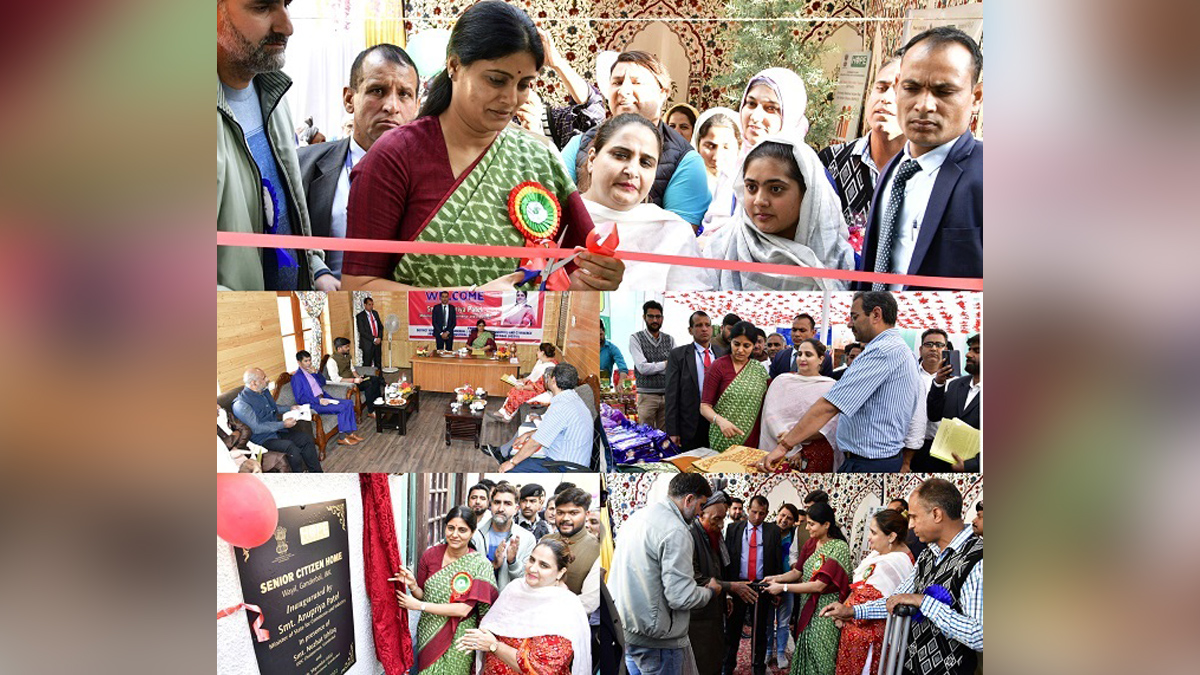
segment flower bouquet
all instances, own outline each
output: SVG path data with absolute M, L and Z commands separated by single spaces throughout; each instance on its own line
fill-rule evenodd
M 516 347 L 515 343 L 510 345 L 499 345 L 494 355 L 495 358 L 503 360 L 516 356 Z
M 464 384 L 463 386 L 455 389 L 456 397 L 456 402 L 464 404 L 472 404 L 478 401 L 483 401 L 486 405 L 486 391 L 481 388 L 476 388 L 472 387 L 468 384 Z
M 429 357 L 432 353 L 432 349 L 428 347 L 423 347 L 416 350 L 415 355 L 421 357 Z

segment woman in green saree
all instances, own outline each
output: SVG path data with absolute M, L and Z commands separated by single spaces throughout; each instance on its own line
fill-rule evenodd
M 417 627 L 417 664 L 421 675 L 469 675 L 474 659 L 474 655 L 451 647 L 468 630 L 478 626 L 479 621 L 498 596 L 492 564 L 483 554 L 469 549 L 468 545 L 476 528 L 475 514 L 466 506 L 455 506 L 445 517 L 445 542 L 428 548 L 420 558 L 415 576 L 404 566 L 395 580 L 403 582 L 408 592 L 396 591 L 401 608 L 422 612 Z
M 493 334 L 486 329 L 486 323 L 483 319 L 479 319 L 476 324 L 469 334 L 467 342 L 474 356 L 486 356 L 491 357 L 497 349 L 497 345 Z
M 499 0 L 485 0 L 469 7 L 453 26 L 447 50 L 446 69 L 433 78 L 417 119 L 385 133 L 353 170 L 347 213 L 347 238 L 524 247 L 584 247 L 594 224 L 557 153 L 511 122 L 544 65 L 545 51 L 535 24 L 522 10 Z M 522 258 L 347 251 L 343 263 L 343 290 L 402 290 L 414 287 L 508 290 L 525 281 L 525 272 L 515 272 Z M 625 268 L 617 258 L 583 251 L 555 280 L 552 290 L 616 290 Z
M 796 628 L 796 647 L 792 657 L 790 675 L 834 675 L 840 635 L 840 629 L 831 618 L 818 616 L 819 610 L 834 602 L 843 602 L 849 596 L 851 581 L 848 570 L 852 569 L 850 550 L 842 533 L 835 520 L 834 511 L 828 503 L 818 502 L 807 509 L 807 530 L 811 539 L 817 542 L 815 550 L 807 559 L 800 561 L 788 572 L 763 579 L 768 583 L 767 592 L 774 595 L 786 592 L 798 593 L 803 604 Z
M 751 358 L 758 329 L 749 322 L 741 321 L 733 326 L 730 336 L 731 354 L 716 359 L 706 370 L 700 408 L 701 415 L 710 422 L 709 441 L 711 449 L 721 453 L 735 445 L 757 447 L 762 405 L 769 379 L 766 367 Z

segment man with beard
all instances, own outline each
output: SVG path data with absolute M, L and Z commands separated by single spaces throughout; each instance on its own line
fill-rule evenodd
M 286 0 L 218 0 L 218 144 L 217 148 L 218 188 L 217 231 L 311 236 L 309 213 L 304 203 L 293 123 L 284 96 L 292 81 L 282 71 L 287 41 L 293 31 Z M 217 287 L 243 291 L 315 289 L 325 291 L 338 291 L 339 282 L 325 263 L 323 250 L 259 249 L 248 247 L 218 247 Z
M 638 421 L 657 429 L 665 429 L 665 412 L 666 368 L 669 355 L 675 345 L 672 336 L 661 332 L 663 320 L 663 309 L 661 303 L 651 300 L 643 304 L 643 317 L 646 328 L 630 336 L 629 346 L 637 377 L 637 407 Z
M 624 633 L 626 664 L 631 674 L 654 675 L 676 675 L 683 671 L 684 647 L 688 644 L 690 610 L 706 605 L 723 589 L 719 580 L 710 578 L 706 584 L 697 584 L 693 575 L 694 546 L 690 529 L 691 523 L 712 495 L 712 488 L 701 474 L 681 473 L 670 479 L 667 499 L 646 506 L 632 514 L 622 527 L 616 545 L 608 585 L 620 616 Z
M 977 536 L 982 537 L 983 535 L 983 505 L 981 500 L 976 506 L 976 516 L 971 525 L 973 533 Z
M 358 386 L 365 398 L 365 407 L 370 417 L 374 417 L 374 401 L 381 396 L 385 385 L 383 378 L 377 375 L 360 375 L 357 368 L 352 364 L 350 339 L 337 336 L 334 340 L 334 351 L 331 355 L 327 366 L 329 382 L 353 384 Z
M 494 566 L 498 589 L 502 590 L 511 581 L 523 577 L 526 564 L 535 545 L 533 534 L 512 522 L 517 511 L 518 491 L 511 483 L 501 482 L 492 490 L 491 503 L 492 518 L 484 525 L 478 527 L 472 538 L 472 543 L 477 551 L 485 553 Z
M 842 206 L 843 213 L 858 255 L 860 251 L 872 200 L 882 167 L 886 166 L 902 150 L 906 140 L 900 127 L 897 116 L 895 80 L 899 71 L 899 56 L 894 56 L 884 61 L 876 73 L 875 81 L 868 95 L 864 109 L 867 115 L 867 133 L 857 139 L 828 147 L 819 153 L 819 158 L 833 178 Z
M 769 376 L 773 378 L 784 373 L 793 373 L 797 371 L 796 358 L 798 345 L 807 339 L 816 338 L 814 317 L 806 313 L 801 313 L 793 318 L 791 338 L 793 346 L 780 350 L 772 359 L 769 370 Z M 822 376 L 832 376 L 833 369 L 832 364 L 831 350 L 827 350 L 819 372 Z
M 471 487 L 468 491 L 467 505 L 475 515 L 477 522 L 477 529 L 485 524 L 491 518 L 491 514 L 488 510 L 490 502 L 490 496 L 491 488 L 487 485 L 481 482 Z
M 895 86 L 897 111 L 906 141 L 903 151 L 895 156 L 881 172 L 873 199 L 859 268 L 864 271 L 928 276 L 982 278 L 983 256 L 982 232 L 983 210 L 983 148 L 970 131 L 971 118 L 982 103 L 982 53 L 976 41 L 955 27 L 939 26 L 916 35 L 904 46 Z M 883 290 L 890 285 L 876 282 L 871 289 Z M 892 283 L 890 290 L 899 290 L 904 286 Z
M 977 429 L 981 429 L 981 333 L 967 339 L 967 351 L 964 370 L 969 373 L 946 384 L 952 369 L 949 365 L 940 368 L 927 397 L 929 420 L 940 420 L 944 418 L 957 418 Z M 921 468 L 914 465 L 914 470 L 930 472 L 963 471 L 978 473 L 980 469 L 980 455 L 962 463 L 950 464 L 932 457 Z
M 709 423 L 700 413 L 700 404 L 706 371 L 719 356 L 711 344 L 712 328 L 708 315 L 702 311 L 695 311 L 689 318 L 688 332 L 693 338 L 693 343 L 677 347 L 670 352 L 666 370 L 665 421 L 664 430 L 675 444 L 685 451 L 708 446 Z
M 541 518 L 540 514 L 545 498 L 545 490 L 540 485 L 531 483 L 523 486 L 520 492 L 520 510 L 515 519 L 516 524 L 528 530 L 539 540 L 551 532 L 551 524 Z
M 870 291 L 855 293 L 849 317 L 849 324 L 856 338 L 867 346 L 849 370 L 801 418 L 779 441 L 776 447 L 757 464 L 763 471 L 782 460 L 793 447 L 814 435 L 838 414 L 837 445 L 846 455 L 839 472 L 862 473 L 899 473 L 903 463 L 902 449 L 921 447 L 924 429 L 913 422 L 922 396 L 919 369 L 908 346 L 896 328 L 898 305 L 891 293 L 886 291 Z
M 734 313 L 727 313 L 723 319 L 720 330 L 716 332 L 712 339 L 714 352 L 718 357 L 730 353 L 730 335 L 732 331 L 732 327 L 742 320 Z
M 942 365 L 942 355 L 949 346 L 948 334 L 940 328 L 930 328 L 922 333 L 919 349 L 919 364 L 924 394 L 927 398 L 936 376 Z M 905 452 L 904 461 L 902 470 L 907 472 L 924 470 L 915 467 L 925 466 L 929 451 L 938 428 L 939 422 L 927 419 L 922 447 L 918 450 Z M 918 406 L 918 410 L 924 410 L 928 419 L 928 406 Z
M 544 540 L 557 540 L 567 545 L 573 557 L 562 580 L 572 592 L 579 596 L 585 612 L 591 616 L 599 608 L 601 571 L 600 564 L 600 546 L 598 538 L 586 528 L 587 513 L 591 503 L 591 495 L 580 488 L 572 487 L 559 493 L 555 499 L 556 531 L 546 535 Z M 592 617 L 592 625 L 596 625 L 596 617 Z
M 722 491 L 717 491 L 709 498 L 704 508 L 690 527 L 695 551 L 693 561 L 694 576 L 697 584 L 707 584 L 710 579 L 716 579 L 726 590 L 716 596 L 708 603 L 691 611 L 688 636 L 696 659 L 697 672 L 701 675 L 719 675 L 725 652 L 725 612 L 729 594 L 737 594 L 744 602 L 753 603 L 757 595 L 745 581 L 724 582 L 725 570 L 729 563 L 729 556 L 722 534 L 730 498 Z
M 354 115 L 353 135 L 335 142 L 307 146 L 298 151 L 303 183 L 314 236 L 344 238 L 346 234 L 346 219 L 351 170 L 365 155 L 375 140 L 391 129 L 411 121 L 416 117 L 419 81 L 415 64 L 403 48 L 390 44 L 380 44 L 368 48 L 358 55 L 351 66 L 348 86 L 343 88 L 343 105 L 347 113 Z M 342 251 L 328 251 L 326 261 L 335 276 L 341 278 Z

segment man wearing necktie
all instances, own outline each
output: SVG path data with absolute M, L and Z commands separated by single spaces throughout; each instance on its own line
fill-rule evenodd
M 982 54 L 975 40 L 958 29 L 938 26 L 916 35 L 901 51 L 901 65 L 896 84 L 897 112 L 907 143 L 883 170 L 872 204 L 861 270 L 877 272 L 929 276 L 982 278 L 983 148 L 969 130 L 971 119 L 982 103 Z M 873 283 L 871 290 L 902 290 L 904 285 Z
M 362 354 L 362 367 L 374 367 L 378 371 L 382 369 L 382 347 L 383 329 L 379 315 L 374 309 L 373 299 L 368 296 L 363 301 L 363 309 L 356 317 L 360 350 Z
M 712 341 L 713 330 L 710 317 L 704 311 L 696 311 L 689 318 L 689 333 L 693 338 L 693 342 L 673 349 L 668 357 L 666 370 L 665 413 L 664 430 L 683 451 L 708 447 L 709 422 L 701 415 L 699 409 L 705 375 L 709 366 L 725 352 Z
M 450 303 L 450 292 L 441 290 L 439 304 L 433 307 L 432 314 L 433 331 L 437 350 L 453 350 L 454 333 L 456 326 L 456 307 Z
M 783 571 L 781 540 L 783 535 L 777 525 L 766 521 L 770 503 L 763 495 L 756 495 L 750 499 L 746 520 L 729 525 L 725 534 L 726 546 L 730 555 L 730 564 L 726 571 L 726 579 L 756 581 Z M 764 675 L 766 671 L 767 632 L 770 628 L 774 603 L 771 596 L 760 596 L 754 608 L 755 614 L 751 642 L 753 671 L 754 675 Z M 722 671 L 724 675 L 732 675 L 736 666 L 746 612 L 746 604 L 735 594 L 732 598 L 733 609 L 726 626 L 726 653 Z

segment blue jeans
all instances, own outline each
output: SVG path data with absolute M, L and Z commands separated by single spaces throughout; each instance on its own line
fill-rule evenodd
M 625 650 L 625 659 L 630 675 L 679 675 L 682 671 L 683 649 L 679 648 L 672 649 L 643 647 L 627 644 Z
M 792 593 L 783 593 L 781 602 L 776 608 L 774 614 L 774 630 L 768 632 L 767 649 L 768 658 L 773 653 L 785 654 L 786 650 L 794 597 Z
M 897 453 L 894 457 L 882 459 L 868 459 L 856 456 L 847 455 L 844 461 L 837 473 L 897 473 L 901 470 L 903 463 L 902 453 Z

